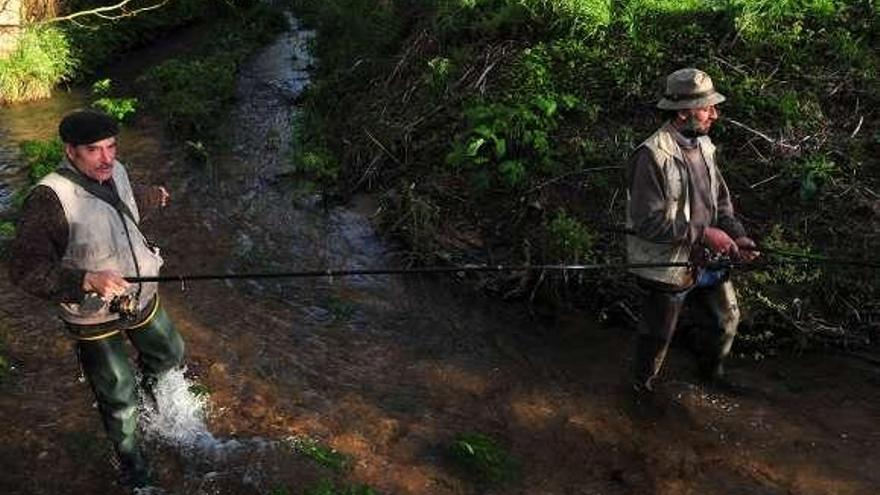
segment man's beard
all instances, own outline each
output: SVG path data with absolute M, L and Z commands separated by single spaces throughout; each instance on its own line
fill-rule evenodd
M 699 128 L 693 115 L 690 115 L 683 125 L 680 130 L 681 134 L 686 137 L 692 139 L 707 135 L 709 128 L 707 127 L 704 129 Z

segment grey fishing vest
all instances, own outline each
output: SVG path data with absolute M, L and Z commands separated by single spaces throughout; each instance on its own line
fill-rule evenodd
M 664 126 L 639 146 L 647 148 L 650 152 L 663 180 L 666 200 L 666 217 L 671 221 L 682 217 L 686 222 L 690 222 L 689 172 L 682 151 L 668 127 Z M 627 235 L 627 254 L 629 263 L 674 263 L 685 262 L 689 260 L 692 247 L 689 243 L 657 243 L 646 240 L 634 235 Z M 691 284 L 690 268 L 686 267 L 658 267 L 631 269 L 632 273 L 644 278 L 676 286 L 682 286 Z M 697 141 L 708 170 L 708 175 L 710 183 L 713 217 L 717 217 L 717 201 L 719 186 L 718 170 L 715 159 L 715 147 L 707 136 L 700 136 Z M 627 227 L 631 230 L 634 226 L 629 205 L 631 199 L 627 190 Z
M 91 194 L 81 186 L 55 172 L 51 173 L 41 180 L 39 185 L 50 187 L 56 194 L 62 206 L 69 228 L 67 248 L 62 259 L 62 266 L 85 271 L 117 270 L 127 277 L 146 276 L 158 276 L 163 261 L 157 249 L 150 246 L 138 227 L 139 213 L 125 168 L 116 160 L 112 176 L 118 195 L 134 216 L 134 220 L 125 215 L 121 215 L 113 206 Z M 119 315 L 110 311 L 109 302 L 105 302 L 96 293 L 88 293 L 80 303 L 63 303 L 59 306 L 63 321 L 77 325 L 93 325 L 105 323 L 119 319 Z M 157 293 L 157 283 L 142 283 L 137 307 L 142 312 Z M 127 292 L 133 295 L 137 293 L 139 284 L 133 284 Z M 66 160 L 60 166 L 73 169 L 72 165 Z

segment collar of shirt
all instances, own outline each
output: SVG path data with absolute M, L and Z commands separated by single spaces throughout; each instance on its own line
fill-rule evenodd
M 678 145 L 684 149 L 691 149 L 695 148 L 699 145 L 698 138 L 689 138 L 685 136 L 670 122 L 668 125 L 668 128 L 672 134 Z

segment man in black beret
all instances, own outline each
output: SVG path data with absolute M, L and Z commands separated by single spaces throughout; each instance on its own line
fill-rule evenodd
M 61 317 L 76 346 L 82 369 L 94 393 L 105 429 L 115 449 L 124 485 L 142 488 L 150 483 L 150 471 L 137 439 L 138 386 L 134 367 L 126 354 L 125 339 L 130 340 L 137 352 L 137 365 L 143 378 L 141 385 L 148 394 L 160 375 L 181 364 L 185 343 L 161 306 L 156 283 L 128 283 L 126 277 L 156 277 L 163 262 L 157 248 L 151 245 L 140 230 L 140 206 L 151 208 L 167 206 L 169 193 L 161 186 L 132 188 L 125 167 L 116 159 L 118 123 L 102 112 L 83 110 L 70 113 L 62 119 L 58 130 L 64 146 L 64 158 L 57 169 L 43 178 L 28 196 L 22 210 L 11 252 L 10 276 L 17 285 L 36 296 L 58 303 Z

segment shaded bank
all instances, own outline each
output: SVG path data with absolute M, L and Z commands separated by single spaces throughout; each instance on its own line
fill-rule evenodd
M 660 124 L 653 108 L 669 72 L 688 65 L 706 69 L 727 99 L 713 137 L 741 219 L 759 243 L 770 248 L 869 260 L 878 249 L 877 121 L 880 12 L 872 2 L 767 2 L 580 1 L 382 2 L 315 2 L 304 0 L 293 2 L 318 31 L 319 65 L 316 84 L 305 96 L 300 171 L 334 196 L 370 189 L 382 197 L 381 225 L 406 243 L 414 260 L 554 263 L 585 260 L 618 261 L 623 255 L 623 237 L 605 229 L 623 223 L 624 184 L 621 169 L 635 146 Z M 822 268 L 753 271 L 736 275 L 746 318 L 737 352 L 760 356 L 791 346 L 856 346 L 873 352 L 878 328 L 877 277 L 859 269 Z M 541 297 L 555 304 L 575 300 L 601 311 L 636 311 L 632 288 L 621 278 L 536 278 L 489 279 L 480 282 L 503 297 Z

